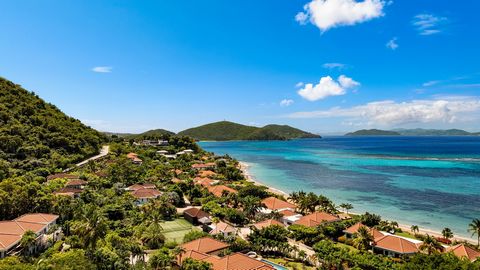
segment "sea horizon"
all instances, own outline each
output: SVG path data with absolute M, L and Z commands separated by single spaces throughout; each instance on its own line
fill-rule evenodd
M 199 143 L 205 150 L 221 154 L 227 154 L 249 165 L 249 173 L 260 183 L 287 193 L 301 190 L 310 191 L 327 196 L 337 205 L 345 202 L 353 204 L 353 212 L 360 213 L 369 212 L 381 215 L 383 219 L 393 220 L 405 225 L 417 225 L 425 230 L 439 232 L 447 226 L 459 237 L 473 239 L 467 229 L 469 222 L 480 214 L 479 186 L 480 182 L 480 137 L 468 136 L 372 136 L 365 137 L 326 136 L 321 139 L 306 139 L 286 141 L 247 141 L 203 142 Z

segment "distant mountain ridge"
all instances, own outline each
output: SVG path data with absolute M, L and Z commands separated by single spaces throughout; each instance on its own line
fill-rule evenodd
M 262 127 L 257 127 L 244 125 L 227 121 L 220 121 L 184 130 L 178 133 L 178 135 L 187 136 L 191 137 L 197 140 L 210 140 L 217 141 L 240 140 L 285 140 L 301 138 L 321 138 L 321 136 L 307 132 L 285 125 L 269 125 Z
M 480 132 L 474 132 L 474 133 L 459 129 L 449 129 L 445 130 L 435 129 L 427 129 L 418 128 L 414 129 L 399 129 L 387 130 L 371 129 L 367 130 L 365 129 L 352 132 L 345 134 L 347 136 L 380 136 L 384 135 L 395 136 L 476 136 L 480 135 Z

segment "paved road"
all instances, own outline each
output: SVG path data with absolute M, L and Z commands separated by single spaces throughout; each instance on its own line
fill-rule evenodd
M 101 158 L 105 156 L 109 153 L 109 145 L 104 145 L 100 151 L 101 152 L 97 155 L 89 158 L 83 161 L 78 163 L 73 167 L 67 169 L 62 172 L 67 172 L 78 167 L 80 167 L 86 164 L 90 161 L 95 160 Z

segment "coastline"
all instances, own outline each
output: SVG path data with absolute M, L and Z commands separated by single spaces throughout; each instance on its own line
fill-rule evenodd
M 243 161 L 239 161 L 240 168 L 246 178 L 247 181 L 259 186 L 266 186 L 270 192 L 283 197 L 286 199 L 288 198 L 288 193 L 284 191 L 265 184 L 258 180 L 255 176 L 251 174 L 249 169 L 251 165 Z M 419 234 L 427 234 L 436 237 L 443 237 L 441 232 L 432 229 L 426 228 L 419 228 Z M 455 235 L 454 236 L 451 241 L 464 241 L 468 242 L 472 244 L 477 244 L 473 239 Z M 407 232 L 412 233 L 410 229 L 411 225 L 399 223 L 399 228 Z M 352 214 L 358 215 L 362 213 L 349 212 Z

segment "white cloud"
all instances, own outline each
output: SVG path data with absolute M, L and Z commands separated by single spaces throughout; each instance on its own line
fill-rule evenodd
M 456 97 L 440 97 L 436 99 L 414 100 L 407 102 L 397 102 L 389 100 L 383 101 L 373 102 L 349 108 L 344 108 L 336 107 L 326 110 L 303 112 L 298 112 L 288 115 L 289 118 L 327 118 L 336 117 L 347 118 L 347 121 L 353 123 L 360 123 L 372 126 L 396 126 L 405 124 L 426 123 L 455 123 L 480 118 L 480 97 L 474 97 L 454 96 Z
M 435 80 L 431 81 L 429 81 L 422 84 L 423 87 L 428 87 L 439 84 L 441 81 Z
M 399 46 L 397 42 L 397 38 L 395 37 L 393 38 L 386 43 L 386 47 L 392 50 L 396 50 Z
M 102 73 L 111 73 L 113 68 L 114 67 L 108 66 L 98 66 L 96 67 L 95 67 L 91 69 L 93 72 Z
M 298 82 L 295 86 L 295 88 L 299 88 L 303 86 L 305 84 L 302 82 Z
M 359 83 L 348 77 L 341 75 L 338 79 L 338 81 L 336 81 L 329 76 L 322 77 L 318 84 L 314 85 L 310 83 L 306 84 L 303 88 L 298 91 L 298 94 L 304 98 L 310 101 L 314 101 L 326 98 L 330 96 L 337 96 L 346 94 L 346 90 L 360 85 Z
M 331 69 L 341 69 L 345 68 L 345 64 L 339 63 L 326 63 L 322 65 L 324 68 Z
M 340 26 L 353 25 L 373 19 L 378 17 L 383 16 L 383 7 L 386 5 L 384 1 L 380 0 L 366 0 L 359 2 L 356 0 L 313 0 L 304 6 L 304 12 L 299 12 L 295 17 L 296 21 L 301 24 L 305 24 L 308 22 L 312 23 L 324 32 L 332 28 Z
M 443 17 L 439 17 L 432 14 L 419 14 L 415 16 L 414 17 L 412 23 L 420 35 L 431 35 L 436 34 L 441 32 L 440 26 L 446 22 L 447 18 Z
M 284 99 L 280 101 L 280 106 L 285 107 L 287 107 L 293 104 L 294 102 L 293 100 L 289 99 Z

